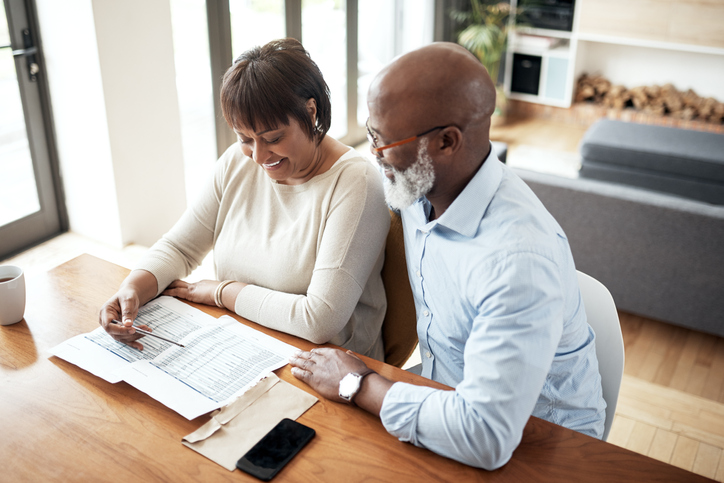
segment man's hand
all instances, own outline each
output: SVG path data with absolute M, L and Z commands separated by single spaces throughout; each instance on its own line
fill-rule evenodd
M 345 352 L 336 349 L 322 348 L 316 348 L 309 352 L 299 351 L 289 359 L 292 366 L 292 374 L 309 385 L 327 399 L 338 402 L 345 402 L 339 395 L 339 384 L 342 378 L 351 372 L 360 373 L 367 369 L 366 364 L 350 351 Z
M 339 397 L 339 383 L 343 377 L 352 372 L 360 374 L 367 369 L 367 365 L 350 351 L 325 348 L 316 348 L 309 352 L 299 351 L 289 359 L 292 366 L 292 374 L 309 385 L 325 398 L 337 402 L 347 402 Z M 364 378 L 361 388 L 354 400 L 355 404 L 373 414 L 379 415 L 385 395 L 394 383 L 376 373 L 372 373 Z

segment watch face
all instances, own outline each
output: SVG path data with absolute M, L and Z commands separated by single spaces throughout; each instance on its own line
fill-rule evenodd
M 360 376 L 353 373 L 349 373 L 340 381 L 339 388 L 339 396 L 344 399 L 348 401 L 356 394 L 359 389 L 360 385 Z

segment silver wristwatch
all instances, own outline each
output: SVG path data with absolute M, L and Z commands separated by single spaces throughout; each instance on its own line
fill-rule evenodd
M 375 371 L 369 368 L 361 373 L 349 373 L 340 380 L 339 387 L 339 397 L 350 404 L 354 405 L 354 399 L 361 387 L 364 377 Z

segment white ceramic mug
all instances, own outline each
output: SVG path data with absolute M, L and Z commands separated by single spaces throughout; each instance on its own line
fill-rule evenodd
M 19 322 L 23 319 L 26 300 L 26 293 L 23 269 L 10 265 L 0 266 L 0 325 L 9 325 Z

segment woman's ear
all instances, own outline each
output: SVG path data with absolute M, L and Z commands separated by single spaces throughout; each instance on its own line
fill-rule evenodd
M 311 117 L 312 123 L 315 127 L 316 126 L 316 122 L 317 110 L 316 100 L 314 98 L 310 98 L 306 103 L 306 108 L 308 112 Z

